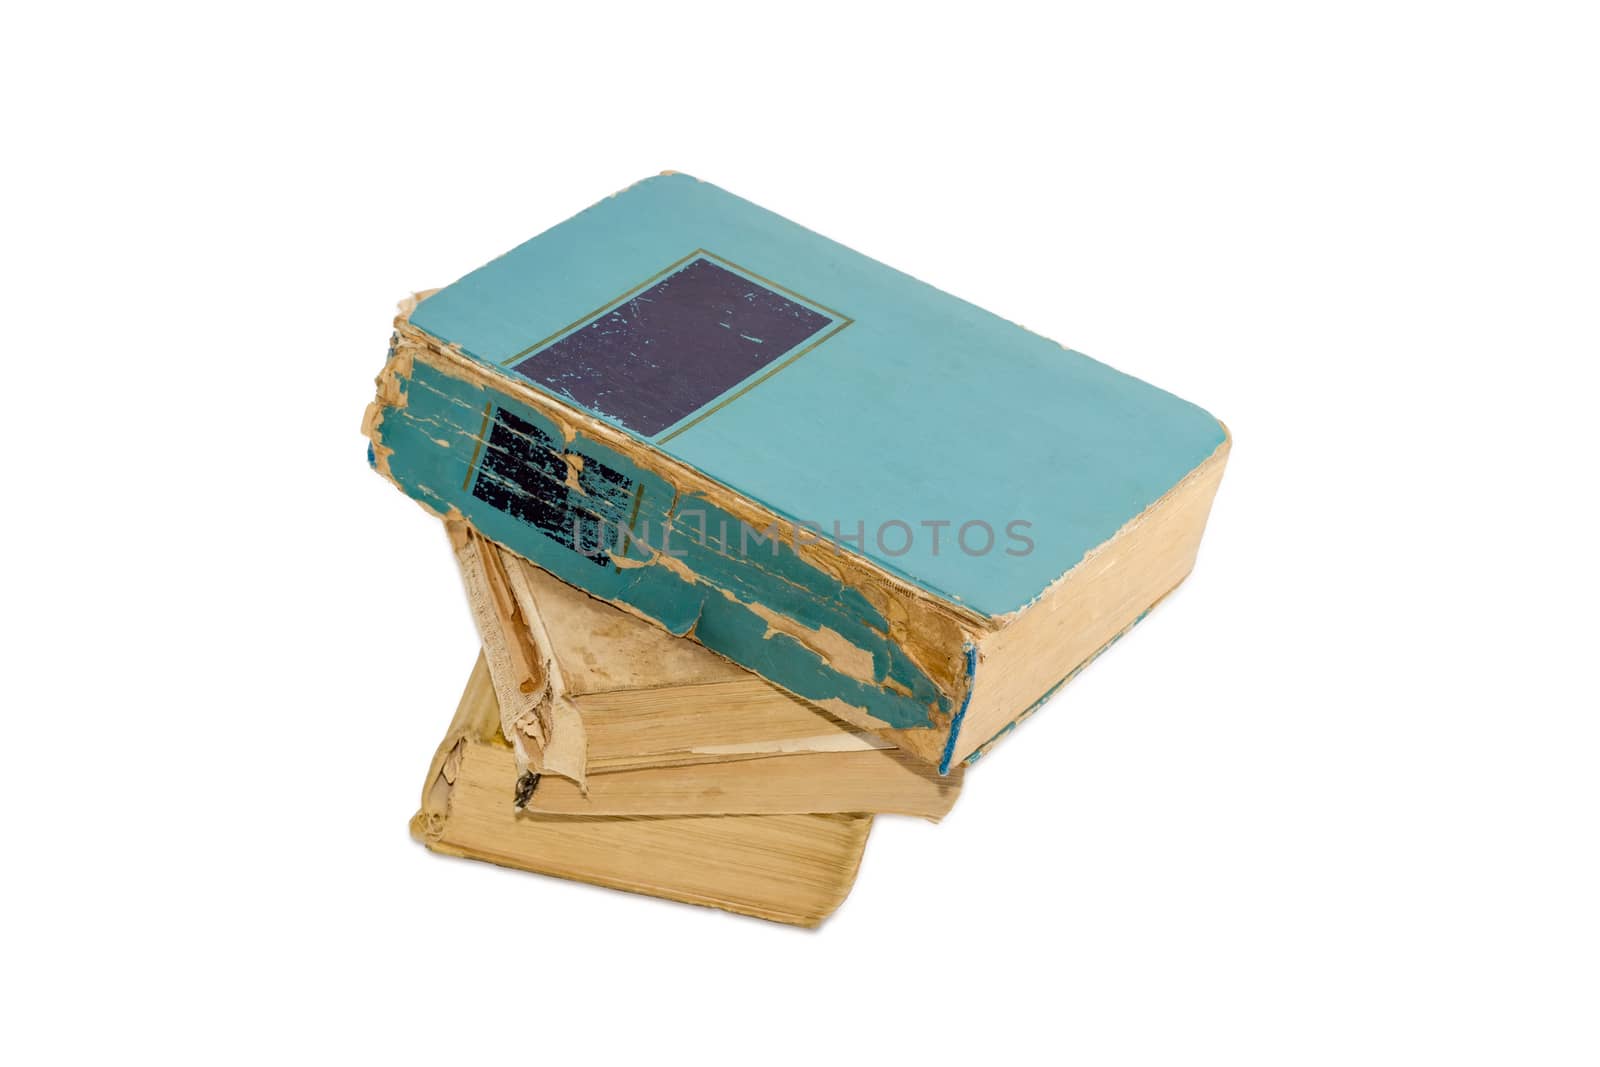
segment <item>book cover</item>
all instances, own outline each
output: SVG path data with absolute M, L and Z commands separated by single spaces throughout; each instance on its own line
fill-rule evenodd
M 881 264 L 709 184 L 670 173 L 625 189 L 403 311 L 366 425 L 372 465 L 436 514 L 459 519 L 566 581 L 697 641 L 845 720 L 869 727 L 945 769 L 978 750 L 1137 620 L 1189 572 L 1230 444 L 1226 429 L 1206 411 Z

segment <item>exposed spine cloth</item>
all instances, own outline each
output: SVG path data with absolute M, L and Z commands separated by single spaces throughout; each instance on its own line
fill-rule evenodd
M 508 572 L 494 547 L 463 522 L 448 522 L 447 527 L 456 556 L 472 614 L 480 636 L 500 710 L 501 732 L 513 748 L 519 786 L 513 803 L 524 807 L 539 775 L 551 774 L 570 779 L 586 789 L 587 745 L 581 716 L 566 694 L 552 645 L 528 590 L 515 591 L 521 576 L 514 567 Z

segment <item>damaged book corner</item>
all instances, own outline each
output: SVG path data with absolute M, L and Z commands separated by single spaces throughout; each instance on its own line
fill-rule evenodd
M 668 172 L 621 191 L 443 289 L 405 300 L 364 426 L 372 466 L 444 523 L 483 647 L 428 776 L 412 833 L 435 851 L 796 924 L 819 924 L 849 893 L 875 815 L 943 818 L 957 799 L 967 769 L 1190 574 L 1231 444 L 1226 428 L 1203 409 L 1008 322 L 697 179 Z

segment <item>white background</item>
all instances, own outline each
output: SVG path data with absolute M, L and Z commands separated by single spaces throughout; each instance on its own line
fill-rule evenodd
M 4 318 L 6 838 L 3 1049 L 7 1062 L 345 1059 L 445 1063 L 1041 1061 L 1105 1064 L 1592 1063 L 1600 1056 L 1600 727 L 1594 679 L 1597 37 L 1584 5 L 1407 3 L 881 7 L 527 4 L 494 13 L 450 5 L 29 5 L 8 14 L 4 38 Z M 406 837 L 423 774 L 473 657 L 474 635 L 438 525 L 367 469 L 357 428 L 400 296 L 450 280 L 613 190 L 666 167 L 690 172 L 1210 408 L 1237 439 L 1197 572 L 1183 589 L 981 765 L 944 825 L 880 819 L 853 896 L 816 934 L 432 856 Z

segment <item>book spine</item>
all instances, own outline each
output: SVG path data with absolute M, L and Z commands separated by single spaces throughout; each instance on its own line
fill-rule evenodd
M 629 607 L 679 636 L 689 637 L 846 720 L 879 730 L 947 730 L 956 702 L 893 640 L 889 621 L 861 592 L 798 555 L 777 529 L 755 530 L 706 498 L 683 490 L 580 431 L 564 430 L 538 410 L 486 384 L 464 380 L 428 362 L 392 352 L 366 425 L 373 465 L 409 495 L 442 517 L 461 517 L 485 536 L 598 598 Z

